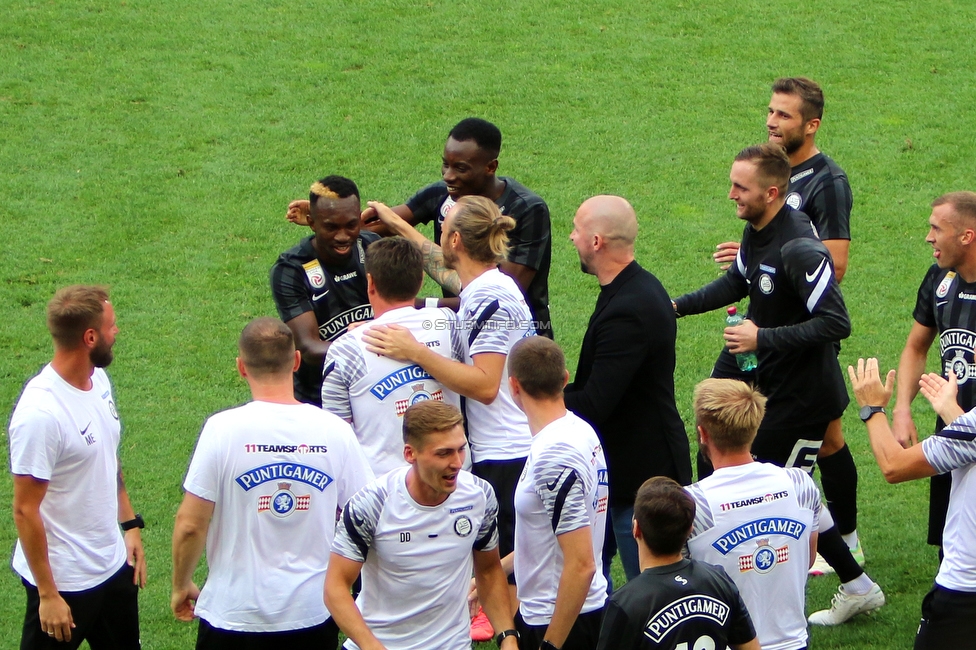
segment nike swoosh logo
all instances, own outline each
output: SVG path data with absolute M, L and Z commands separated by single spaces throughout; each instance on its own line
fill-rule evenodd
M 808 273 L 805 275 L 807 283 L 813 282 L 815 278 L 819 275 L 825 264 L 827 259 L 822 259 L 821 263 L 817 268 L 812 274 Z
M 547 482 L 546 485 L 547 489 L 551 491 L 554 490 L 559 480 L 565 472 L 565 468 L 564 470 L 560 472 L 559 476 L 551 482 Z
M 320 294 L 314 294 L 312 295 L 312 299 L 313 301 L 317 301 L 322 298 L 329 294 L 329 290 L 326 290 L 326 291 Z
M 940 301 L 935 304 L 937 305 L 935 306 L 940 307 L 948 303 L 947 299 L 943 301 Z
M 88 431 L 91 425 L 91 422 L 89 422 L 89 423 L 85 428 L 80 431 L 80 434 L 83 436 L 87 435 L 87 431 Z

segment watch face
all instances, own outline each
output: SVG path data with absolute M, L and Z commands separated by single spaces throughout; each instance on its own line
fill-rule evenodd
M 865 405 L 860 410 L 859 415 L 862 420 L 866 422 L 869 419 L 876 413 L 884 413 L 884 408 L 879 406 L 875 406 Z

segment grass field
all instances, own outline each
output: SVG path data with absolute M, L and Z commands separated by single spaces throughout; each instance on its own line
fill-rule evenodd
M 121 330 L 112 372 L 126 435 L 121 452 L 134 505 L 145 517 L 151 583 L 140 599 L 144 648 L 190 648 L 196 627 L 177 624 L 169 612 L 169 540 L 185 467 L 204 417 L 248 397 L 233 368 L 236 336 L 249 318 L 274 312 L 267 284 L 267 268 L 304 233 L 283 221 L 287 200 L 304 195 L 313 179 L 334 172 L 355 178 L 366 198 L 395 203 L 438 176 L 440 151 L 450 126 L 470 114 L 496 121 L 505 137 L 499 172 L 519 179 L 547 199 L 553 215 L 552 311 L 557 336 L 572 366 L 597 292 L 595 279 L 581 275 L 568 237 L 572 215 L 583 198 L 605 192 L 627 196 L 642 218 L 637 258 L 675 295 L 696 288 L 717 275 L 708 255 L 716 242 L 738 238 L 741 228 L 726 197 L 730 160 L 741 147 L 762 140 L 769 83 L 778 76 L 804 74 L 822 82 L 828 102 L 818 144 L 847 170 L 855 196 L 851 264 L 843 286 L 855 329 L 840 358 L 845 365 L 861 355 L 879 355 L 887 368 L 895 365 L 910 325 L 916 287 L 932 258 L 924 239 L 929 202 L 944 191 L 973 188 L 976 52 L 970 43 L 976 5 L 959 1 L 822 2 L 776 6 L 754 0 L 627 2 L 622 0 L 513 2 L 366 0 L 357 3 L 233 0 L 196 3 L 173 0 L 0 0 L 0 212 L 4 233 L 0 246 L 0 346 L 0 416 L 5 422 L 22 385 L 51 355 L 43 318 L 45 304 L 58 286 L 78 282 L 110 284 Z M 863 427 L 850 409 L 844 425 L 861 472 L 860 526 L 870 573 L 886 591 L 890 605 L 839 629 L 811 631 L 815 648 L 911 648 L 921 599 L 936 573 L 936 553 L 923 544 L 928 489 L 922 484 L 887 487 L 870 456 Z M 690 389 L 707 374 L 720 345 L 721 314 L 680 321 L 676 381 L 680 410 L 690 430 Z M 0 648 L 16 648 L 23 611 L 23 592 L 13 574 L 0 571 Z M 11 549 L 16 536 L 10 515 L 11 481 L 0 479 L 0 548 Z M 808 609 L 827 607 L 837 579 L 823 578 L 809 583 Z M 928 430 L 935 415 L 921 402 L 915 410 L 920 430 Z

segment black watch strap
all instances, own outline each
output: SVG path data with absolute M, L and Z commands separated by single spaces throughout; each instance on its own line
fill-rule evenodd
M 512 636 L 516 637 L 516 642 L 520 638 L 517 630 L 513 629 L 509 629 L 502 632 L 497 635 L 495 640 L 497 645 L 500 646 L 506 637 Z
M 120 524 L 122 530 L 127 531 L 136 528 L 142 529 L 145 528 L 145 522 L 141 514 L 136 514 L 134 518 L 128 521 L 124 522 Z
M 860 418 L 865 422 L 869 419 L 874 415 L 878 413 L 884 414 L 885 410 L 883 406 L 877 406 L 865 405 L 860 409 L 859 414 Z

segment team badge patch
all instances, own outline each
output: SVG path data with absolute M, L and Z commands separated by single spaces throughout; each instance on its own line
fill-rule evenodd
M 304 264 L 303 265 L 310 284 L 314 288 L 323 288 L 325 285 L 325 276 L 321 267 L 317 260 L 313 260 Z
M 774 288 L 774 285 L 771 276 L 765 273 L 760 276 L 759 281 L 759 287 L 762 292 L 767 295 L 771 294 Z
M 308 511 L 310 506 L 311 495 L 296 495 L 290 490 L 291 484 L 287 482 L 280 482 L 276 491 L 270 495 L 259 496 L 257 512 L 269 512 L 276 517 L 283 518 L 290 516 L 294 511 Z
M 956 274 L 954 271 L 949 271 L 938 286 L 936 292 L 936 297 L 941 299 L 947 296 Z
M 108 402 L 109 409 L 111 414 L 115 420 L 119 420 L 119 417 L 115 406 L 114 401 L 110 400 Z
M 795 192 L 789 194 L 786 198 L 786 204 L 795 210 L 800 208 L 802 200 L 799 194 Z
M 452 197 L 448 196 L 441 205 L 440 209 L 439 222 L 442 224 L 447 215 L 456 203 Z
M 789 561 L 789 547 L 785 545 L 779 548 L 775 548 L 769 545 L 768 539 L 761 539 L 757 541 L 759 547 L 751 554 L 740 556 L 738 562 L 740 572 L 746 572 L 752 570 L 759 574 L 765 574 L 770 572 L 777 564 Z
M 410 405 L 429 400 L 443 401 L 443 393 L 440 389 L 433 392 L 433 393 L 426 391 L 423 383 L 419 383 L 411 386 L 413 392 L 407 399 L 395 401 L 396 415 L 401 418 Z
M 940 352 L 944 365 L 944 373 L 947 378 L 954 375 L 958 385 L 966 383 L 969 379 L 976 377 L 976 366 L 971 362 L 974 346 L 976 346 L 976 334 L 965 329 L 959 328 L 950 328 L 940 334 Z
M 471 534 L 473 527 L 471 520 L 467 515 L 461 515 L 454 521 L 454 530 L 457 535 L 461 537 L 465 537 Z

